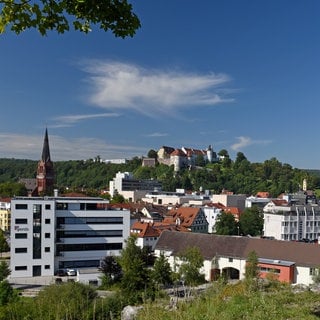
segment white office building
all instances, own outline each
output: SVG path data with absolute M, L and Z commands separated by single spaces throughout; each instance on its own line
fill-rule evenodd
M 298 241 L 303 240 L 308 242 L 311 241 L 318 241 L 320 234 L 320 208 L 318 204 L 295 205 L 285 204 L 283 200 L 272 200 L 264 208 L 264 235 L 268 237 L 272 237 L 279 240 L 293 240 Z
M 126 210 L 108 210 L 108 201 L 100 198 L 33 197 L 18 197 L 11 200 L 11 258 L 10 265 L 12 277 L 53 276 L 58 269 L 65 268 L 78 268 L 99 267 L 101 259 L 108 255 L 119 255 L 130 232 L 130 213 Z

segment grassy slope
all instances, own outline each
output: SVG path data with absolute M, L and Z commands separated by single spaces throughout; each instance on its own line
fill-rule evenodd
M 156 320 L 172 320 L 213 320 L 217 319 L 222 320 L 237 320 L 241 319 L 254 320 L 268 320 L 272 319 L 279 320 L 286 320 L 319 319 L 320 309 L 320 295 L 311 291 L 307 291 L 295 293 L 288 287 L 277 286 L 277 290 L 267 291 L 258 291 L 248 290 L 243 283 L 233 285 L 229 285 L 218 289 L 216 288 L 211 290 L 205 295 L 197 298 L 191 302 L 180 303 L 176 310 L 167 310 L 163 307 L 155 304 L 146 306 L 140 313 L 138 320 L 145 320 L 149 319 Z

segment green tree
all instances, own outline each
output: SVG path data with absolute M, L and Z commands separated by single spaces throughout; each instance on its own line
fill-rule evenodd
M 215 233 L 219 235 L 237 235 L 239 230 L 238 229 L 238 225 L 233 215 L 229 213 L 222 211 L 217 220 L 215 226 Z
M 102 281 L 104 286 L 108 287 L 115 283 L 119 282 L 121 280 L 122 274 L 122 270 L 120 265 L 117 260 L 114 256 L 106 256 L 102 261 L 100 268 L 103 274 Z
M 11 1 L 1 0 L 0 3 L 0 32 L 3 33 L 7 27 L 12 31 L 18 34 L 29 28 L 34 28 L 38 30 L 41 35 L 46 35 L 48 30 L 53 30 L 62 33 L 69 31 L 71 26 L 76 30 L 87 33 L 91 30 L 92 25 L 96 25 L 101 29 L 105 31 L 109 30 L 117 37 L 133 36 L 140 25 L 140 21 L 136 15 L 132 10 L 132 5 L 126 0 L 117 1 L 109 0 L 95 0 L 94 2 L 81 0 L 68 1 L 64 0 L 52 0 L 50 1 L 42 0 L 30 2 L 31 1 L 15 0 Z
M 0 282 L 0 306 L 1 306 L 5 305 L 12 301 L 18 297 L 16 292 L 9 283 L 9 282 L 5 280 Z
M 166 257 L 162 254 L 155 261 L 152 271 L 152 272 L 151 276 L 155 283 L 159 286 L 163 285 L 164 286 L 171 284 L 172 284 L 172 271 L 169 263 Z
M 25 196 L 27 195 L 27 190 L 24 184 L 15 182 L 9 182 L 9 181 L 0 184 L 0 196 L 3 197 Z
M 247 235 L 255 236 L 263 234 L 262 233 L 264 220 L 263 222 L 263 216 L 258 207 L 256 206 L 251 207 L 253 208 L 246 208 L 242 214 L 240 216 L 239 223 L 240 229 L 242 234 Z
M 123 273 L 121 284 L 121 292 L 123 297 L 127 303 L 131 304 L 142 303 L 143 297 L 147 296 L 147 292 L 152 291 L 150 278 L 148 270 L 145 261 L 143 257 L 142 249 L 136 245 L 136 237 L 130 236 L 127 241 L 125 247 L 122 251 L 118 261 L 122 269 Z M 155 292 L 150 292 L 151 297 Z
M 7 262 L 8 261 L 2 260 L 0 262 L 0 282 L 1 282 L 5 279 L 10 275 L 11 271 Z
M 114 204 L 121 203 L 125 203 L 126 201 L 123 195 L 122 195 L 117 192 L 115 192 L 114 196 L 112 198 L 111 203 Z
M 2 253 L 4 252 L 8 252 L 9 250 L 9 246 L 3 230 L 0 229 L 0 257 L 2 257 Z
M 158 156 L 157 151 L 153 150 L 155 149 L 150 149 L 147 154 L 148 159 L 149 158 L 153 158 L 157 160 Z
M 255 251 L 251 251 L 248 255 L 245 268 L 245 276 L 246 280 L 251 280 L 258 279 L 259 275 L 258 262 L 258 257 Z
M 181 263 L 179 270 L 180 279 L 184 280 L 186 285 L 194 286 L 200 284 L 204 282 L 204 275 L 200 273 L 200 269 L 203 265 L 204 260 L 198 247 L 190 247 L 183 251 L 179 256 Z
M 94 307 L 94 303 L 97 297 L 97 293 L 92 287 L 76 282 L 67 282 L 57 285 L 51 285 L 46 287 L 40 291 L 37 297 L 35 297 L 34 302 L 33 314 L 30 314 L 28 319 L 49 319 L 47 320 L 64 319 L 74 320 L 81 319 L 93 319 L 92 314 Z

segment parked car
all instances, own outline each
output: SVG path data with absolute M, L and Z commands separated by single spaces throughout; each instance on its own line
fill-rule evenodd
M 76 276 L 76 270 L 74 269 L 67 269 L 66 272 L 68 276 Z
M 67 274 L 65 270 L 63 269 L 58 269 L 55 274 L 57 276 L 61 277 L 62 276 L 66 276 Z

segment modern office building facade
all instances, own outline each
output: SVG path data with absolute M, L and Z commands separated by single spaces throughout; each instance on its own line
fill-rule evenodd
M 126 210 L 108 210 L 108 201 L 100 198 L 68 198 L 58 197 L 19 197 L 12 199 L 11 206 L 11 277 L 53 276 L 58 269 L 65 268 L 77 268 L 99 267 L 101 259 L 108 255 L 119 255 L 130 233 L 130 212 Z

